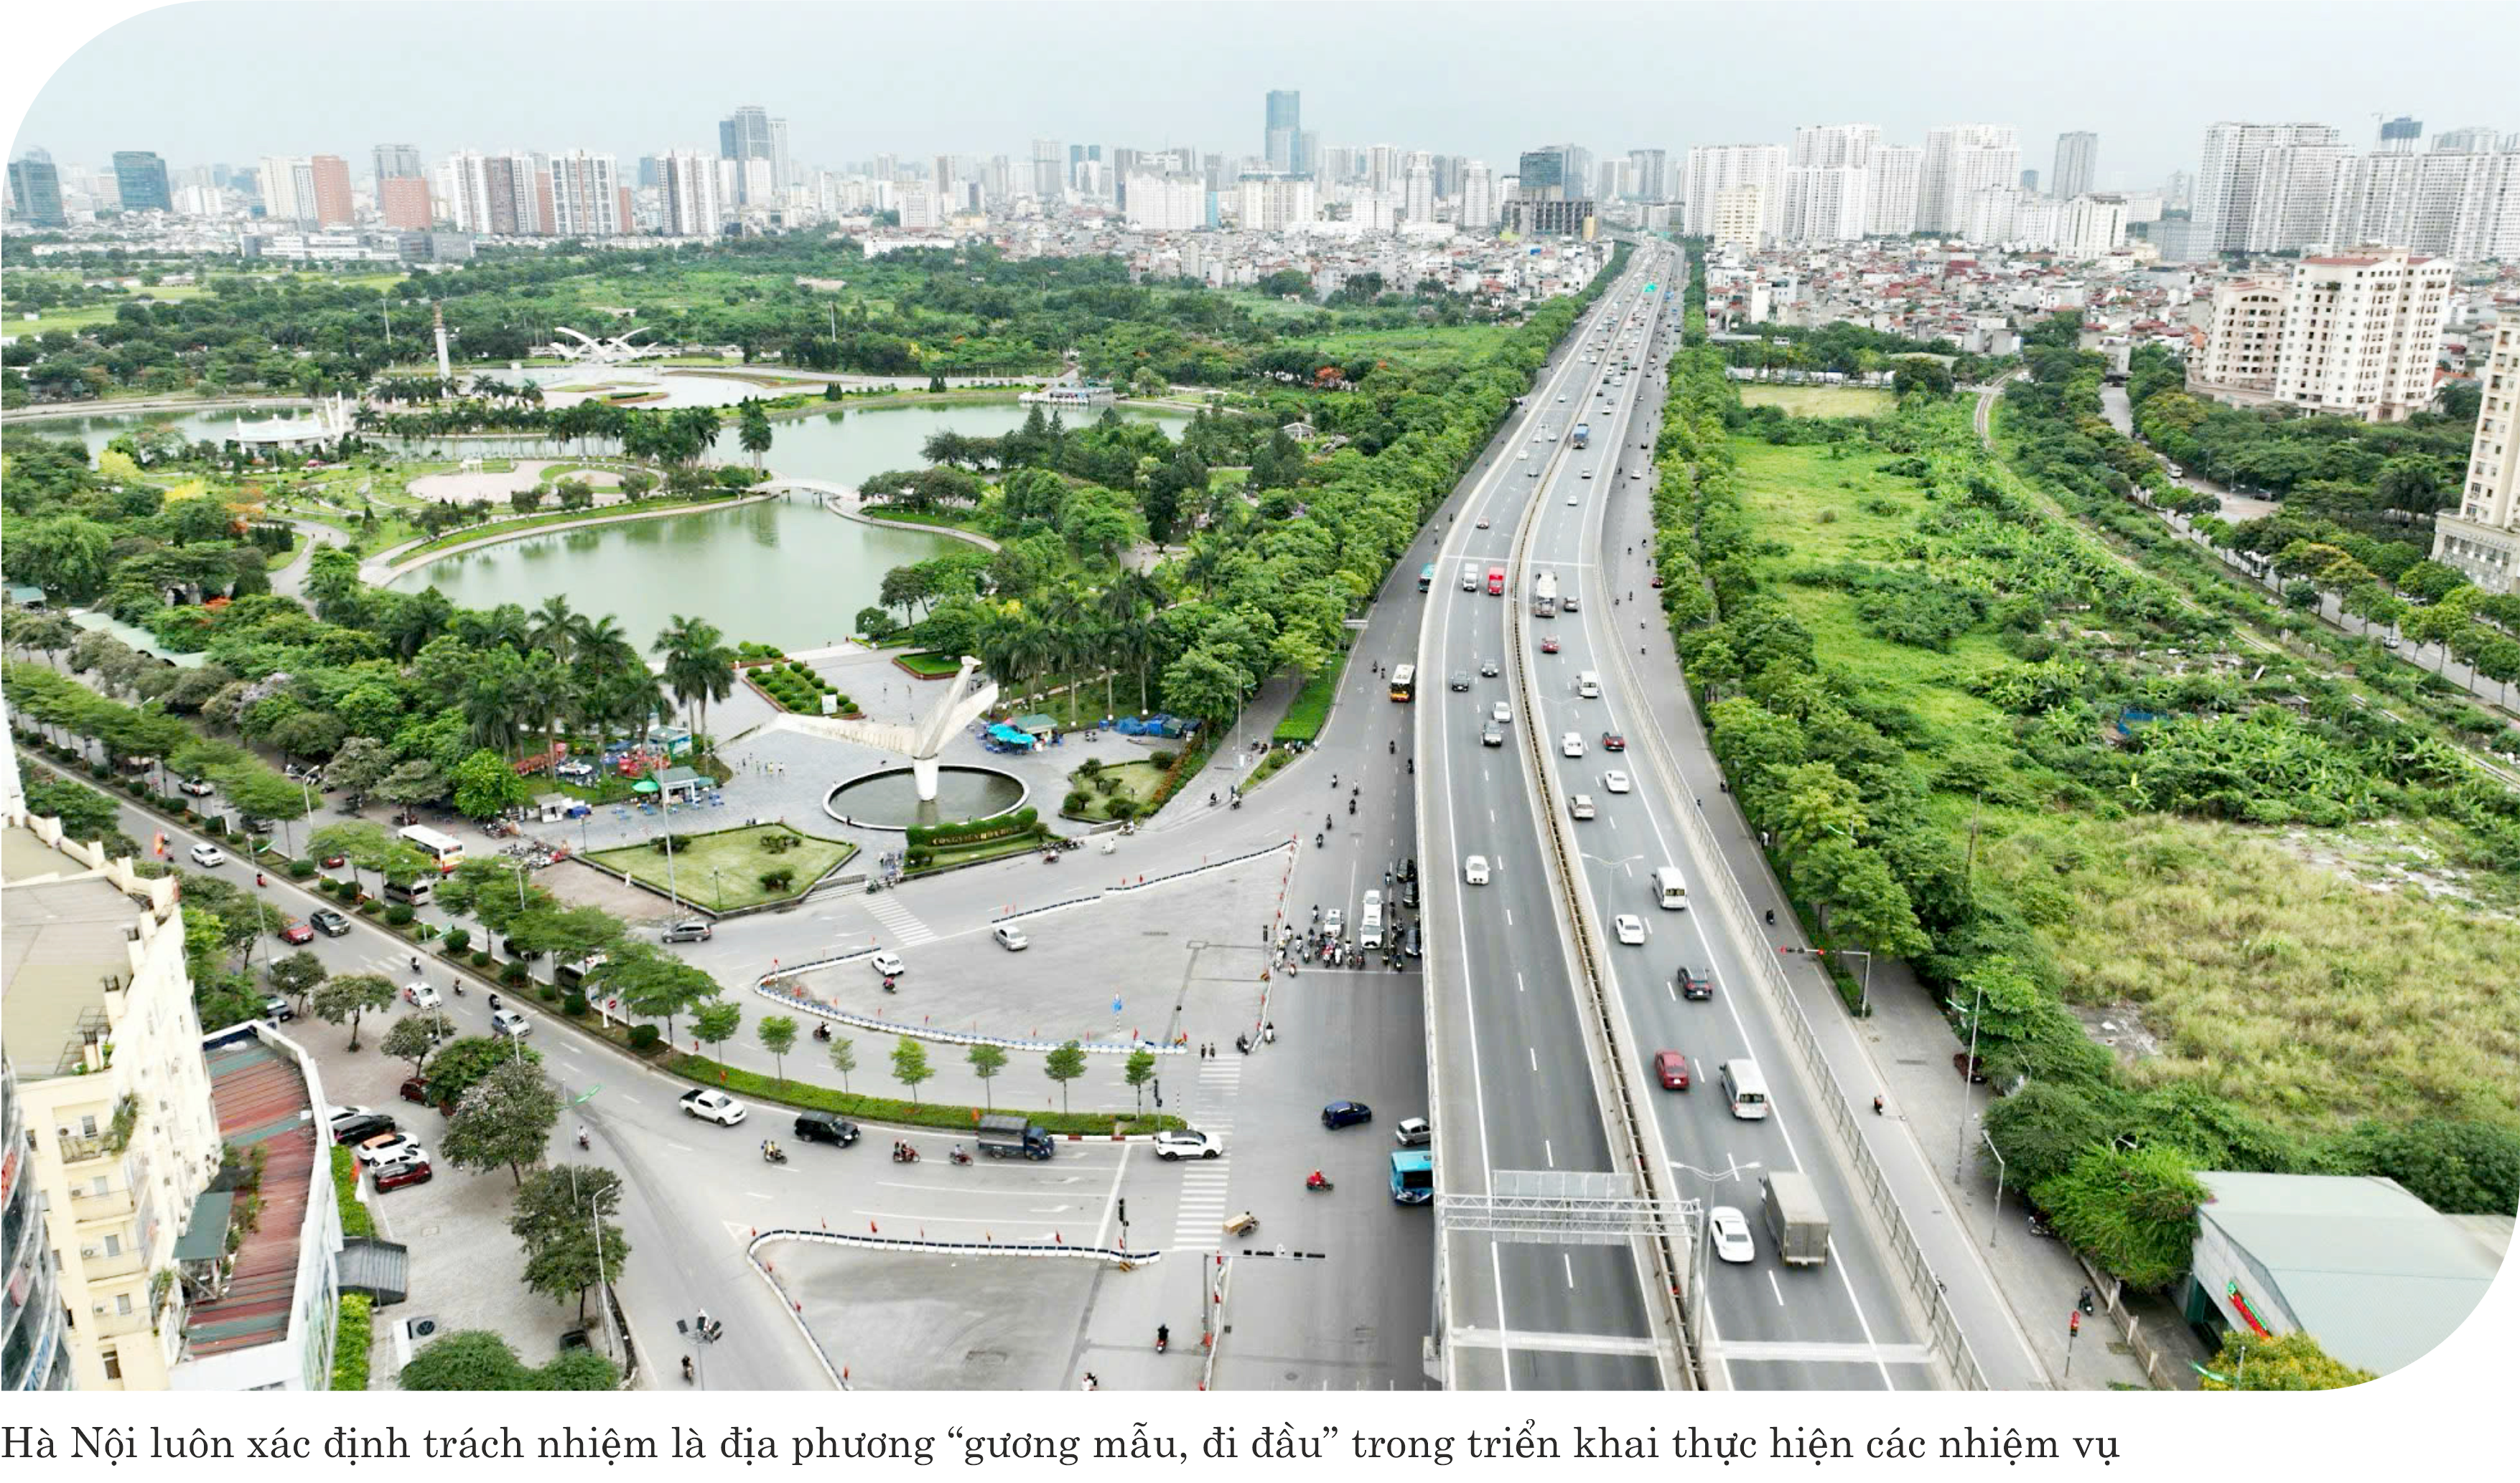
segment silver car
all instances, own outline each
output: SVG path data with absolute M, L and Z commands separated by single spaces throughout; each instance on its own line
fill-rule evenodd
M 661 929 L 660 938 L 663 943 L 681 943 L 712 940 L 714 926 L 707 921 L 695 919 L 671 923 Z

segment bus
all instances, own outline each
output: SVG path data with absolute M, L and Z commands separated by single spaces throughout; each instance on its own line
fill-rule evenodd
M 1424 1149 L 1401 1149 L 1389 1154 L 1389 1191 L 1394 1202 L 1405 1204 L 1430 1204 L 1433 1192 L 1431 1153 Z
M 1435 565 L 1430 562 L 1423 565 L 1418 579 L 1418 590 L 1422 594 L 1430 592 L 1435 576 Z
M 429 857 L 440 874 L 451 873 L 464 858 L 464 846 L 460 840 L 425 826 L 413 826 L 400 830 L 398 838 Z
M 1395 702 L 1408 703 L 1414 699 L 1415 684 L 1415 665 L 1404 663 L 1393 666 L 1389 678 L 1389 697 Z

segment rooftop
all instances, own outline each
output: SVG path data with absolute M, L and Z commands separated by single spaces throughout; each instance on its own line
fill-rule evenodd
M 260 1145 L 267 1150 L 259 1187 L 259 1219 L 234 1255 L 225 1285 L 216 1296 L 197 1299 L 189 1312 L 185 1337 L 187 1356 L 200 1357 L 275 1342 L 287 1334 L 296 1283 L 300 1237 L 320 1160 L 325 1164 L 321 1197 L 332 1198 L 328 1153 L 317 1137 L 308 1088 L 296 1064 L 248 1031 L 204 1047 L 221 1139 L 242 1151 Z M 187 1241 L 223 1239 L 227 1224 L 205 1194 Z
M 2200 1220 L 2223 1233 L 2262 1272 L 2281 1303 L 2329 1353 L 2348 1363 L 2386 1374 L 2428 1353 L 2472 1314 L 2497 1274 L 2499 1261 L 2487 1243 L 2386 1178 L 2210 1172 L 2200 1175 L 2213 1196 L 2199 1210 Z
M 23 1078 L 70 1073 L 76 1048 L 89 1031 L 104 1029 L 108 990 L 127 984 L 132 968 L 126 938 L 142 909 L 100 876 L 9 884 L 0 926 L 0 1046 Z M 25 852 L 12 828 L 5 855 L 9 876 L 16 877 Z M 54 855 L 68 870 L 83 870 L 77 862 Z

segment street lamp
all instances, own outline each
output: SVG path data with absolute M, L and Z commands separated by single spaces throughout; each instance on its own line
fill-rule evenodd
M 1978 1074 L 1977 1046 L 1984 992 L 1982 983 L 1976 987 L 1975 1006 L 1970 1011 L 1970 1034 L 1966 1060 L 1963 1065 L 1963 1117 L 1959 1119 L 1957 1133 L 1954 1181 L 1961 1180 L 1966 1144 L 1966 1135 L 1971 1115 L 1969 1087 L 1974 1084 Z M 1960 1008 L 1958 1000 L 1946 1000 L 1955 1011 Z
M 1778 949 L 1780 955 L 1807 956 L 1822 958 L 1832 956 L 1861 956 L 1865 961 L 1862 980 L 1861 1001 L 1858 1011 L 1859 1017 L 1869 1017 L 1868 988 L 1871 952 L 1861 950 L 1822 948 L 1803 949 L 1781 944 Z
M 1698 1237 L 1691 1247 L 1690 1299 L 1689 1333 L 1703 1343 L 1703 1319 L 1705 1304 L 1705 1282 L 1711 1238 L 1711 1222 L 1701 1202 Z M 1710 1183 L 1739 1180 L 1742 1175 L 1762 1167 L 1762 1162 L 1739 1163 L 1728 1157 L 1728 1169 L 1721 1171 L 1704 1170 L 1676 1160 L 1669 1161 L 1669 1167 L 1694 1175 Z

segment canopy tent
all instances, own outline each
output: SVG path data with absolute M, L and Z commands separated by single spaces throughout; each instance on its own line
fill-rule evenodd
M 1049 734 L 1059 729 L 1059 723 L 1051 715 L 1044 713 L 1033 713 L 1017 717 L 1013 723 L 1014 728 L 1036 737 Z
M 1000 723 L 991 725 L 988 734 L 994 741 L 1009 745 L 1028 748 L 1034 744 L 1034 738 L 1027 732 L 1006 724 Z

